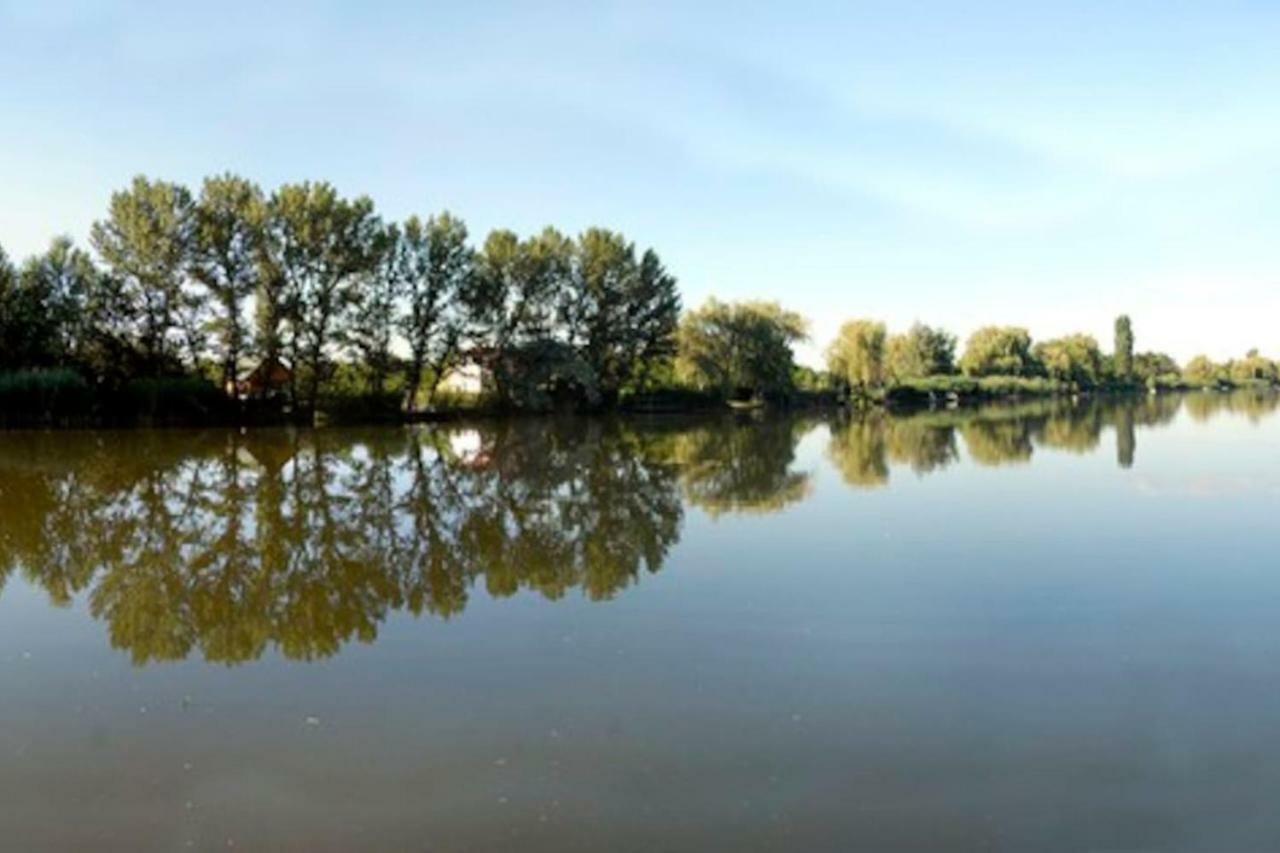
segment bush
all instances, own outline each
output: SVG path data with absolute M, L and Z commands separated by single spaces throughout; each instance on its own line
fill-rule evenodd
M 233 403 L 212 381 L 197 377 L 164 377 L 133 380 L 125 384 L 110 400 L 110 415 L 119 420 L 138 420 L 150 423 L 207 423 L 228 419 L 234 415 Z
M 65 421 L 74 418 L 86 418 L 91 415 L 93 406 L 93 392 L 88 382 L 77 372 L 67 369 L 29 370 L 0 373 L 0 425 L 13 426 Z

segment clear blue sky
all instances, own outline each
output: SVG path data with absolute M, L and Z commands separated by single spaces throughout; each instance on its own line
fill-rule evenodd
M 1026 324 L 1037 337 L 1084 329 L 1109 345 L 1112 316 L 1132 313 L 1140 347 L 1224 357 L 1254 346 L 1280 354 L 1280 2 L 850 3 L 846 2 L 340 3 L 0 2 L 0 243 L 15 257 L 38 250 L 57 232 L 83 239 L 111 192 L 139 172 L 197 184 L 204 174 L 231 168 L 269 187 L 286 180 L 324 177 L 349 194 L 368 193 L 388 218 L 451 208 L 480 233 L 499 224 L 525 232 L 550 223 L 569 231 L 601 223 L 657 248 L 680 278 L 687 305 L 706 298 L 775 298 L 810 317 L 815 344 L 803 352 L 812 361 L 844 317 L 872 315 L 900 328 L 919 318 L 965 334 L 984 321 Z

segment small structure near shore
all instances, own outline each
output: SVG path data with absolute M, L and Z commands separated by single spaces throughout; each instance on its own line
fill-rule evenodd
M 252 399 L 268 399 L 285 394 L 293 382 L 293 370 L 278 358 L 269 358 L 261 362 L 236 383 L 236 391 L 241 398 Z

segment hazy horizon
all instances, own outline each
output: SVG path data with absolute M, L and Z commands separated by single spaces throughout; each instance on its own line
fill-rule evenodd
M 270 188 L 286 180 L 327 179 L 348 195 L 368 194 L 389 220 L 448 208 L 464 218 L 477 238 L 494 226 L 527 233 L 548 223 L 570 232 L 604 224 L 658 250 L 680 281 L 687 308 L 708 298 L 777 300 L 810 318 L 813 340 L 799 355 L 812 364 L 844 318 L 872 316 L 900 329 L 919 319 L 964 336 L 986 322 L 1026 325 L 1037 338 L 1084 330 L 1110 350 L 1112 319 L 1121 311 L 1133 316 L 1138 349 L 1231 358 L 1252 347 L 1280 356 L 1280 339 L 1269 322 L 1280 302 L 1280 112 L 1274 108 L 1280 9 L 1257 2 L 1185 8 L 1153 3 L 1065 5 L 1051 9 L 992 3 L 962 11 L 945 4 L 779 4 L 745 10 L 731 4 L 598 4 L 586 10 L 563 4 L 420 8 L 412 4 L 223 4 L 204 9 L 93 2 L 25 4 L 0 1 L 0 77 L 0 244 L 15 260 L 41 250 L 59 233 L 85 244 L 90 223 L 104 214 L 109 196 L 140 172 L 197 186 L 204 175 L 232 169 Z

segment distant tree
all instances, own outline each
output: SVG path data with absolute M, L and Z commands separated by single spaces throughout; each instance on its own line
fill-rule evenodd
M 954 373 L 956 341 L 955 337 L 940 329 L 935 329 L 921 323 L 916 323 L 905 333 L 891 336 L 886 344 L 885 373 L 894 380 L 902 380 Z
M 959 366 L 967 376 L 1005 375 L 1022 376 L 1032 375 L 1037 371 L 1032 352 L 1031 336 L 1025 328 L 989 326 L 978 329 L 969 337 Z
M 1204 355 L 1197 355 L 1188 362 L 1183 370 L 1183 378 L 1190 384 L 1203 387 L 1213 385 L 1225 379 L 1225 372 L 1223 368 Z
M 249 342 L 245 314 L 245 301 L 260 289 L 262 268 L 260 258 L 266 211 L 265 199 L 260 188 L 250 181 L 228 173 L 205 179 L 200 196 L 195 204 L 191 262 L 191 274 L 206 290 L 216 310 L 212 325 L 216 342 L 216 359 L 221 366 L 223 386 L 235 390 L 240 360 Z
M 129 189 L 112 194 L 108 217 L 92 225 L 90 241 L 119 284 L 119 295 L 128 305 L 128 315 L 135 319 L 134 332 L 142 355 L 152 371 L 162 371 L 183 349 L 193 366 L 200 352 L 200 299 L 186 284 L 194 224 L 193 202 L 189 191 L 182 186 L 137 176 Z
M 793 345 L 807 337 L 806 323 L 802 317 L 772 302 L 723 303 L 711 298 L 699 308 L 689 312 L 682 318 L 677 332 L 679 371 L 697 386 L 715 389 L 727 395 L 744 392 L 754 395 L 790 390 L 794 362 Z
M 1122 314 L 1116 318 L 1114 328 L 1114 370 L 1117 377 L 1122 380 L 1127 380 L 1133 377 L 1134 339 L 1130 317 Z
M 370 272 L 377 261 L 381 227 L 368 197 L 345 200 L 329 183 L 305 183 L 281 186 L 268 202 L 265 236 L 268 282 L 279 291 L 276 299 L 288 331 L 287 345 L 295 375 L 301 370 L 305 376 L 305 389 L 292 388 L 294 402 L 313 412 L 345 319 L 359 281 Z
M 818 370 L 806 365 L 796 365 L 792 372 L 792 385 L 798 390 L 809 392 L 828 392 L 836 389 L 837 377 L 827 369 Z
M 1229 378 L 1235 383 L 1262 382 L 1274 382 L 1277 378 L 1277 367 L 1275 363 L 1260 355 L 1256 348 L 1249 350 L 1244 358 L 1230 362 Z
M 852 389 L 862 391 L 883 383 L 886 342 L 886 329 L 883 323 L 870 320 L 850 320 L 842 325 L 836 338 L 828 348 L 827 353 L 828 369 Z
M 1176 381 L 1181 374 L 1181 369 L 1176 360 L 1164 353 L 1152 352 L 1144 352 L 1135 354 L 1132 368 L 1134 376 L 1149 385 L 1161 380 L 1171 382 Z
M 1087 387 L 1096 384 L 1102 375 L 1102 355 L 1096 340 L 1091 335 L 1075 334 L 1042 342 L 1035 346 L 1034 355 L 1051 378 L 1074 383 Z
M 656 253 L 648 249 L 638 261 L 634 245 L 618 233 L 593 227 L 579 236 L 575 244 L 573 262 L 564 297 L 562 317 L 570 343 L 576 347 L 597 375 L 603 394 L 613 398 L 622 387 L 645 377 L 657 361 L 670 357 L 674 350 L 674 334 L 679 319 L 680 301 L 675 278 L 667 273 Z
M 471 286 L 475 270 L 475 253 L 467 244 L 467 230 L 463 221 L 445 211 L 424 221 L 412 216 L 405 224 L 396 249 L 394 274 L 402 280 L 408 310 L 401 316 L 400 330 L 409 347 L 409 357 L 406 405 L 412 411 L 416 406 L 417 395 L 425 372 L 431 376 L 430 398 L 443 374 L 457 360 L 466 319 L 461 302 Z

